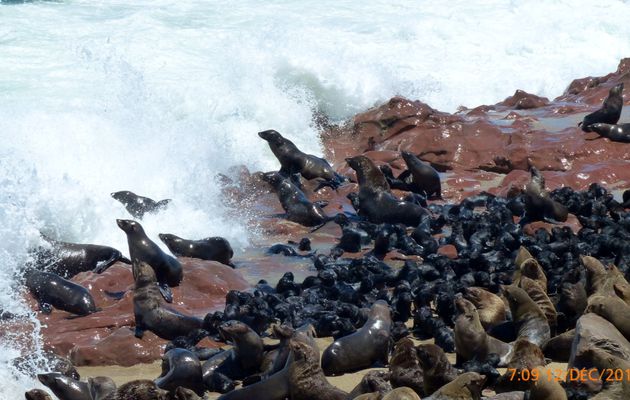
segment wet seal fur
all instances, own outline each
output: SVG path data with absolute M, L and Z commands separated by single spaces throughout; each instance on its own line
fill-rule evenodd
M 221 237 L 210 237 L 198 240 L 188 240 L 172 234 L 166 234 L 160 233 L 158 236 L 162 242 L 166 244 L 170 251 L 175 255 L 179 257 L 188 257 L 219 262 L 226 265 L 232 265 L 230 261 L 234 253 L 229 241 Z
M 53 307 L 57 309 L 69 312 L 80 316 L 84 316 L 99 311 L 90 292 L 82 286 L 61 277 L 53 273 L 32 270 L 25 273 L 25 285 L 37 300 L 41 311 L 45 313 L 50 313 Z
M 75 380 L 59 373 L 44 373 L 37 375 L 38 380 L 52 391 L 54 395 L 63 400 L 92 400 L 87 383 Z
M 326 215 L 319 204 L 311 202 L 301 190 L 288 178 L 284 177 L 277 172 L 264 173 L 262 179 L 273 187 L 276 193 L 288 220 L 310 227 L 321 225 L 332 219 Z
M 164 339 L 172 340 L 180 336 L 186 336 L 193 330 L 202 328 L 203 320 L 192 316 L 188 316 L 162 306 L 162 298 L 158 287 L 156 284 L 157 280 L 154 270 L 148 263 L 144 262 L 134 261 L 132 269 L 135 282 L 134 296 L 133 298 L 135 322 L 136 320 L 135 336 L 139 338 L 143 336 L 145 330 L 149 330 Z
M 612 87 L 604 101 L 601 108 L 596 111 L 585 116 L 583 121 L 578 124 L 584 132 L 590 132 L 592 125 L 597 123 L 616 124 L 620 118 L 623 105 L 623 97 L 622 95 L 624 84 L 620 83 Z
M 342 182 L 346 180 L 343 176 L 339 175 L 325 159 L 304 153 L 297 148 L 294 143 L 284 137 L 278 132 L 274 130 L 267 130 L 257 133 L 261 138 L 268 142 L 270 148 L 281 164 L 280 174 L 286 177 L 290 177 L 294 174 L 299 173 L 307 180 L 318 178 L 325 180 L 315 190 L 315 191 L 324 186 L 329 186 L 335 188 L 339 186 Z
M 540 347 L 550 338 L 550 327 L 546 315 L 534 301 L 529 296 L 526 291 L 516 286 L 511 285 L 509 286 L 503 286 L 503 295 L 508 300 L 512 314 L 513 319 L 518 333 L 518 338 L 523 337 Z
M 530 169 L 531 177 L 530 182 L 526 185 L 525 192 L 525 215 L 520 222 L 521 225 L 531 222 L 538 221 L 547 221 L 551 220 L 555 221 L 564 222 L 568 219 L 568 209 L 563 205 L 552 199 L 545 187 L 545 180 L 542 174 L 532 165 Z
M 403 159 L 407 165 L 408 169 L 397 178 L 404 181 L 409 181 L 408 186 L 409 190 L 430 197 L 441 198 L 441 185 L 439 173 L 430 165 L 421 161 L 420 159 L 410 152 L 403 151 L 401 154 Z
M 120 261 L 127 264 L 131 264 L 131 261 L 122 255 L 120 251 L 112 247 L 90 244 L 81 244 L 58 241 L 42 235 L 43 240 L 50 246 L 41 246 L 36 249 L 34 256 L 34 268 L 57 274 L 64 278 L 69 279 L 81 272 L 92 271 L 96 273 L 100 273 L 104 271 L 116 262 Z
M 603 123 L 597 123 L 589 126 L 590 130 L 597 133 L 601 136 L 607 138 L 612 141 L 624 143 L 630 143 L 630 123 L 615 125 Z
M 154 270 L 162 295 L 167 302 L 172 302 L 172 294 L 169 287 L 175 287 L 179 285 L 183 278 L 183 270 L 181 265 L 178 260 L 162 251 L 159 246 L 149 239 L 140 223 L 135 221 L 118 219 L 117 224 L 127 235 L 129 249 L 131 258 L 134 263 L 141 261 L 148 263 Z
M 130 191 L 119 191 L 111 193 L 111 197 L 117 200 L 123 204 L 128 212 L 135 218 L 140 219 L 147 213 L 153 213 L 166 208 L 171 201 L 171 199 L 167 199 L 156 201 L 147 197 L 140 196 Z
M 356 171 L 359 185 L 359 193 L 358 197 L 359 207 L 359 215 L 365 216 L 371 223 L 399 223 L 409 226 L 417 226 L 427 214 L 426 210 L 418 204 L 404 201 L 398 199 L 390 192 L 390 188 L 384 175 L 374 164 L 371 160 L 364 156 L 357 156 L 345 159 L 349 166 Z
M 458 314 L 455 320 L 454 334 L 455 336 L 455 348 L 458 361 L 466 361 L 475 358 L 479 361 L 485 361 L 490 354 L 497 354 L 500 358 L 499 366 L 505 366 L 508 362 L 511 356 L 512 350 L 512 346 L 493 337 L 487 334 L 485 330 L 481 324 L 477 310 L 471 302 L 461 297 L 455 299 L 455 304 Z
M 351 372 L 372 366 L 376 362 L 387 364 L 389 351 L 390 333 L 392 322 L 390 310 L 386 301 L 378 300 L 371 307 L 368 319 L 362 327 L 354 333 L 336 340 L 323 353 L 321 363 L 324 373 L 329 376 Z
M 203 395 L 205 391 L 205 387 L 202 378 L 202 371 L 200 362 L 196 355 L 186 349 L 176 348 L 170 350 L 163 355 L 162 360 L 162 370 L 161 374 L 155 381 L 156 385 L 163 389 L 171 391 L 181 386 L 192 390 L 198 395 Z

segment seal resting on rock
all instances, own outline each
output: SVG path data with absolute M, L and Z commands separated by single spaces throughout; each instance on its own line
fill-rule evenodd
M 51 307 L 81 316 L 85 316 L 98 311 L 93 298 L 89 291 L 82 286 L 61 277 L 53 273 L 32 270 L 25 273 L 25 285 L 36 299 L 42 312 L 47 314 L 53 311 Z
M 554 221 L 565 222 L 568 217 L 568 209 L 564 206 L 551 198 L 545 187 L 545 179 L 538 169 L 533 166 L 530 168 L 531 178 L 530 182 L 526 185 L 525 194 L 525 216 L 520 222 L 521 225 L 531 222 L 538 221 Z
M 611 88 L 608 95 L 605 99 L 601 108 L 596 111 L 585 116 L 582 122 L 578 124 L 584 132 L 590 132 L 592 125 L 597 123 L 616 124 L 620 118 L 623 105 L 623 100 L 622 93 L 624 85 L 623 83 L 619 83 Z
M 419 194 L 423 194 L 427 197 L 441 198 L 441 185 L 439 173 L 430 165 L 423 162 L 413 154 L 409 152 L 403 151 L 401 154 L 404 160 L 407 165 L 408 169 L 399 175 L 398 179 L 407 182 L 409 190 Z
M 372 306 L 366 323 L 354 333 L 336 340 L 323 352 L 321 363 L 325 375 L 337 375 L 370 367 L 376 362 L 380 362 L 384 365 L 387 364 L 389 350 L 390 330 L 392 322 L 389 306 L 384 300 L 378 300 Z
M 140 219 L 147 213 L 153 213 L 166 208 L 171 201 L 170 199 L 166 199 L 158 201 L 157 202 L 147 197 L 140 196 L 130 191 L 120 191 L 111 193 L 111 197 L 117 200 L 123 204 L 128 212 L 135 218 Z
M 597 133 L 601 136 L 607 138 L 612 141 L 624 143 L 630 143 L 630 124 L 627 123 L 625 124 L 614 125 L 602 123 L 597 123 L 589 126 L 592 131 Z
M 163 307 L 161 303 L 162 299 L 157 284 L 156 275 L 153 268 L 146 262 L 134 261 L 132 269 L 135 282 L 133 301 L 134 305 L 135 326 L 135 336 L 139 338 L 143 336 L 145 330 L 149 330 L 164 339 L 172 340 L 180 336 L 187 336 L 191 331 L 202 328 L 203 322 L 200 318 L 184 315 L 176 311 Z
M 178 286 L 183 278 L 183 270 L 181 265 L 178 260 L 162 251 L 159 246 L 149 239 L 141 225 L 135 221 L 118 219 L 117 224 L 127 235 L 128 244 L 131 258 L 133 262 L 142 261 L 147 263 L 154 269 L 160 288 L 162 295 L 167 302 L 172 302 L 172 293 L 169 287 L 174 287 Z
M 278 132 L 274 130 L 267 130 L 258 133 L 259 137 L 267 141 L 273 153 L 279 161 L 281 165 L 280 173 L 285 177 L 289 177 L 297 173 L 301 174 L 305 179 L 309 180 L 317 178 L 324 179 L 315 190 L 316 191 L 325 186 L 329 186 L 336 189 L 345 179 L 335 171 L 325 159 L 304 153 L 297 148 L 294 143 L 284 137 Z
M 190 240 L 184 239 L 173 234 L 167 234 L 159 233 L 160 240 L 165 243 L 171 252 L 178 257 L 188 257 L 219 262 L 226 265 L 231 265 L 231 259 L 234 253 L 230 243 L 225 239 L 221 237 L 211 237 L 198 240 Z

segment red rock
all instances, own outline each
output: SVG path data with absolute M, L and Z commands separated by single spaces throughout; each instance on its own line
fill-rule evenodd
M 537 96 L 526 92 L 522 90 L 516 90 L 513 96 L 508 97 L 503 101 L 497 104 L 499 106 L 506 106 L 514 109 L 521 110 L 536 108 L 542 107 L 550 103 L 547 98 Z
M 445 245 L 438 248 L 437 253 L 445 256 L 451 259 L 455 259 L 458 258 L 458 254 L 457 250 L 454 245 L 453 245 L 447 244 L 449 245 Z

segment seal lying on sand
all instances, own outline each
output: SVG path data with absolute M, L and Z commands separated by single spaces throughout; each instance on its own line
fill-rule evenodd
M 111 197 L 117 200 L 123 204 L 128 212 L 135 218 L 140 219 L 147 213 L 154 213 L 162 209 L 166 208 L 171 201 L 170 199 L 166 199 L 158 201 L 157 202 L 147 197 L 140 196 L 130 191 L 119 191 L 111 193 Z
M 297 148 L 294 143 L 284 137 L 275 130 L 266 130 L 258 133 L 259 137 L 267 141 L 273 153 L 279 161 L 281 165 L 280 174 L 285 177 L 289 177 L 297 173 L 301 174 L 305 179 L 309 180 L 319 178 L 324 179 L 315 190 L 316 191 L 325 186 L 336 188 L 346 179 L 335 171 L 325 159 L 304 153 Z

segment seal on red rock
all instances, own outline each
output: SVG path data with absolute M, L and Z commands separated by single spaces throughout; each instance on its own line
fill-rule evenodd
M 427 396 L 433 393 L 443 386 L 452 381 L 458 376 L 458 373 L 449 361 L 443 349 L 434 344 L 422 344 L 416 347 L 419 362 L 423 370 L 423 384 L 424 392 Z
M 335 387 L 328 382 L 319 364 L 318 352 L 309 345 L 303 342 L 291 340 L 290 346 L 294 360 L 291 364 L 289 370 L 289 391 L 291 400 L 345 400 L 349 394 Z
M 408 167 L 408 169 L 398 176 L 398 179 L 408 183 L 407 184 L 409 190 L 419 194 L 423 194 L 427 197 L 441 198 L 441 185 L 439 173 L 430 165 L 423 162 L 413 154 L 409 152 L 404 151 L 400 153 Z
M 147 262 L 154 270 L 162 295 L 167 302 L 172 302 L 172 293 L 169 287 L 174 287 L 178 286 L 183 278 L 183 270 L 181 265 L 178 260 L 162 251 L 157 244 L 149 239 L 140 223 L 130 220 L 124 220 L 118 219 L 117 224 L 127 235 L 130 256 L 133 262 Z
M 202 328 L 203 322 L 201 319 L 191 316 L 184 315 L 176 311 L 163 307 L 161 303 L 162 298 L 158 287 L 156 284 L 157 280 L 154 270 L 148 263 L 135 261 L 132 267 L 135 284 L 133 301 L 134 305 L 135 326 L 135 336 L 139 338 L 143 336 L 145 330 L 149 330 L 164 339 L 172 340 L 180 336 L 185 336 L 194 330 Z
M 280 174 L 286 177 L 298 173 L 308 180 L 319 178 L 324 180 L 315 190 L 316 191 L 325 186 L 336 188 L 346 179 L 337 173 L 325 159 L 304 153 L 297 148 L 294 143 L 284 137 L 278 132 L 274 130 L 267 130 L 258 133 L 259 137 L 267 141 L 273 153 L 279 161 L 281 165 Z
M 545 180 L 542 174 L 533 166 L 530 167 L 531 178 L 530 182 L 526 185 L 525 194 L 525 216 L 520 222 L 521 225 L 531 222 L 538 221 L 553 221 L 565 222 L 568 217 L 568 209 L 563 205 L 552 199 L 545 187 Z
M 454 333 L 456 354 L 458 361 L 466 361 L 474 358 L 480 361 L 485 361 L 490 354 L 497 354 L 500 358 L 499 366 L 505 366 L 510 358 L 512 350 L 512 346 L 493 337 L 487 334 L 480 321 L 478 313 L 473 303 L 461 297 L 455 298 L 455 306 L 458 314 L 455 320 Z
M 597 123 L 589 126 L 590 130 L 597 133 L 601 136 L 607 138 L 612 141 L 624 143 L 630 143 L 630 124 L 622 124 L 616 125 L 601 123 Z
M 226 265 L 231 265 L 230 261 L 233 256 L 233 250 L 229 242 L 225 239 L 221 237 L 210 237 L 199 240 L 187 240 L 173 234 L 167 234 L 159 233 L 160 240 L 165 243 L 171 252 L 178 257 L 188 257 L 219 262 Z
M 171 200 L 172 199 L 167 199 L 156 201 L 147 197 L 140 196 L 130 191 L 119 191 L 111 193 L 111 197 L 117 200 L 123 204 L 128 212 L 135 218 L 142 219 L 145 213 L 154 213 L 167 207 Z
M 378 300 L 371 307 L 367 321 L 362 327 L 354 333 L 340 338 L 327 347 L 323 353 L 321 363 L 325 375 L 337 375 L 370 367 L 375 363 L 379 362 L 385 365 L 388 359 L 390 342 L 390 330 L 392 323 L 390 310 L 388 304 L 383 300 Z
M 359 215 L 365 216 L 371 223 L 390 223 L 394 224 L 399 223 L 409 226 L 417 226 L 428 213 L 424 208 L 417 204 L 397 199 L 390 191 L 389 185 L 383 174 L 374 164 L 371 160 L 366 157 L 361 155 L 346 159 L 349 166 L 356 171 L 359 184 L 359 193 L 358 197 Z
M 47 314 L 51 312 L 53 307 L 57 309 L 69 312 L 80 316 L 84 316 L 99 311 L 90 292 L 82 286 L 61 277 L 52 273 L 33 270 L 25 272 L 25 285 L 37 300 L 41 311 Z
M 116 262 L 120 261 L 127 264 L 131 264 L 131 261 L 124 257 L 120 251 L 111 247 L 91 244 L 81 244 L 58 241 L 42 235 L 43 240 L 47 242 L 48 246 L 39 246 L 34 252 L 34 268 L 58 274 L 64 278 L 69 279 L 81 272 L 92 271 L 96 273 L 100 273 L 104 271 Z
M 597 123 L 616 124 L 620 118 L 623 105 L 623 98 L 622 93 L 624 85 L 623 83 L 619 83 L 611 88 L 608 95 L 605 99 L 601 108 L 596 111 L 585 116 L 583 121 L 578 124 L 584 132 L 590 132 L 592 125 Z

